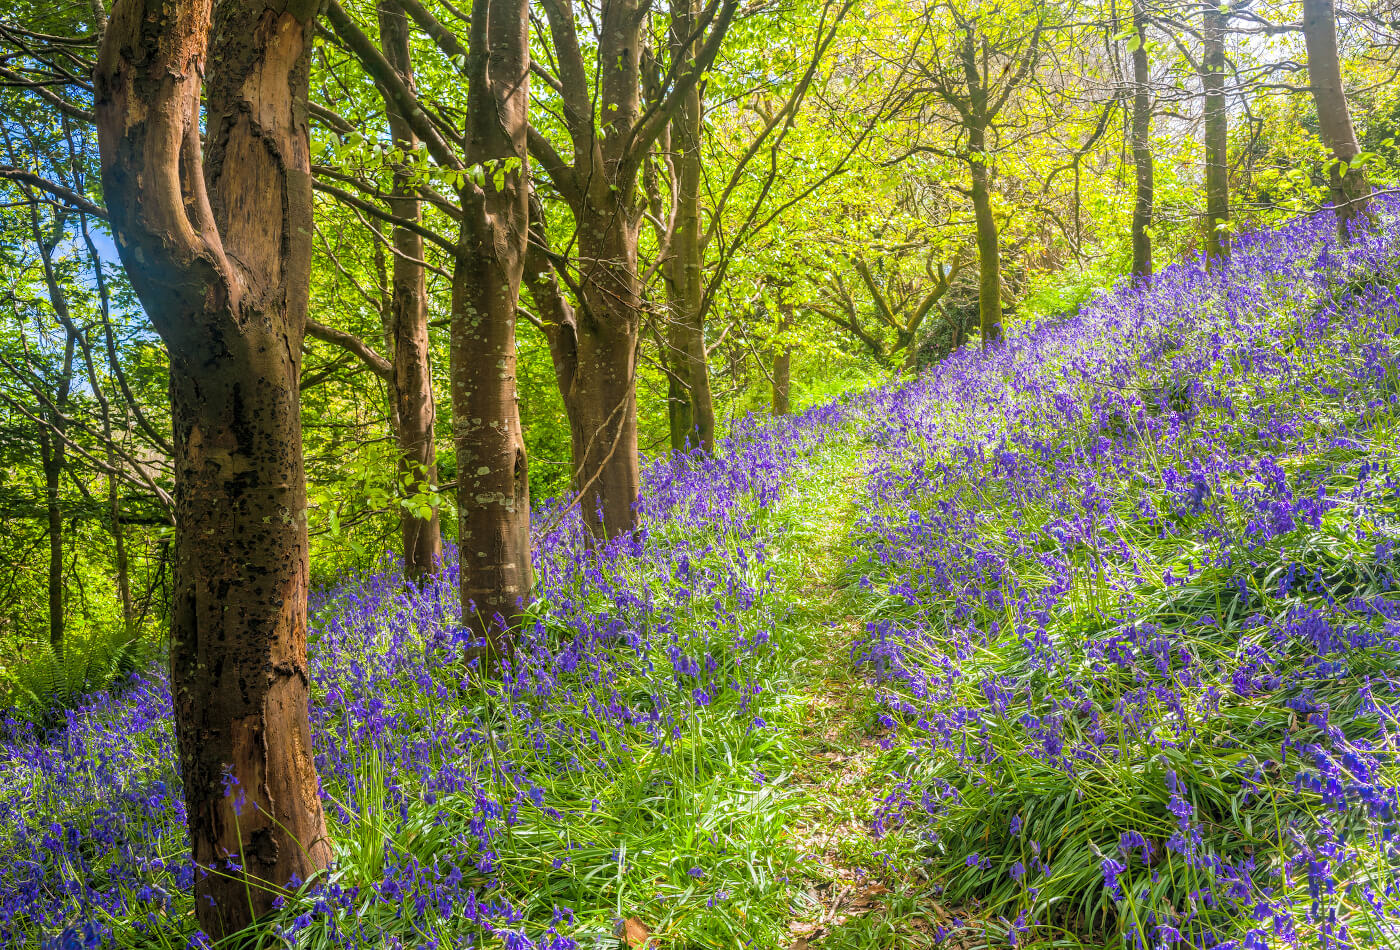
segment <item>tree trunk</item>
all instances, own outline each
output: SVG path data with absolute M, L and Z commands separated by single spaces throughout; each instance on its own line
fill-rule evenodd
M 1203 15 L 1202 83 L 1204 96 L 1204 136 L 1206 209 L 1204 242 L 1208 269 L 1217 269 L 1228 264 L 1230 257 L 1228 155 L 1228 121 L 1225 91 L 1225 33 L 1227 17 L 1225 10 L 1217 5 L 1218 0 L 1206 0 Z
M 64 436 L 67 428 L 65 418 L 72 378 L 75 341 L 74 333 L 70 329 L 66 338 L 63 366 L 56 393 L 52 397 L 54 405 L 49 415 L 49 428 L 40 431 L 40 453 L 45 486 L 45 501 L 49 555 L 47 582 L 49 635 L 51 646 L 56 654 L 62 653 L 66 629 L 64 575 L 64 540 L 61 483 L 66 464 Z M 56 302 L 55 288 L 51 287 L 51 296 Z M 45 253 L 45 267 L 50 263 Z
M 1151 141 L 1152 103 L 1149 85 L 1150 77 L 1147 49 L 1147 20 L 1142 0 L 1133 0 L 1132 9 L 1134 37 L 1132 55 L 1134 89 L 1131 130 L 1132 149 L 1135 171 L 1135 201 L 1132 222 L 1132 276 L 1136 282 L 1147 283 L 1153 275 L 1152 241 L 1150 232 L 1154 211 L 1154 159 Z
M 975 158 L 971 163 L 972 193 L 976 226 L 976 239 L 979 261 L 979 321 L 983 348 L 992 348 L 1002 341 L 1002 314 L 999 237 L 991 200 L 989 170 L 984 161 Z M 970 147 L 974 154 L 983 154 L 985 148 L 984 133 L 973 129 Z
M 1309 78 L 1318 115 L 1321 138 L 1332 154 L 1333 160 L 1329 165 L 1330 191 L 1338 222 L 1339 233 L 1343 241 L 1350 241 L 1357 227 L 1368 228 L 1374 223 L 1371 214 L 1371 187 L 1364 170 L 1350 165 L 1361 151 L 1353 126 L 1342 82 L 1337 42 L 1333 0 L 1303 0 L 1303 30 L 1307 49 Z
M 49 563 L 47 577 L 48 625 L 50 643 L 56 655 L 62 653 L 65 634 L 63 561 L 63 521 L 60 494 L 60 481 L 63 471 L 63 446 L 61 440 L 44 431 L 40 433 L 40 450 L 45 487 L 45 501 L 49 555 Z
M 311 747 L 306 653 L 308 553 L 298 379 L 309 288 L 312 200 L 306 101 L 316 5 L 288 8 L 262 0 L 222 0 L 211 10 L 207 0 L 117 0 L 101 44 L 95 76 L 95 102 L 104 190 L 119 252 L 139 298 L 169 350 L 174 449 L 176 525 L 170 666 L 176 737 L 194 862 L 195 913 L 202 929 L 217 942 L 266 912 L 293 881 L 309 879 L 328 864 L 330 852 Z M 201 122 L 201 79 L 207 94 Z
M 121 522 L 121 509 L 117 476 L 113 474 L 108 476 L 108 499 L 110 523 L 110 532 L 113 539 L 117 589 L 123 615 L 124 629 L 128 637 L 133 636 L 136 632 L 136 616 L 130 588 L 130 578 L 129 563 L 124 532 Z M 109 464 L 116 464 L 109 453 L 108 458 Z M 109 431 L 105 438 L 112 438 Z
M 467 184 L 461 191 L 463 218 L 453 278 L 451 351 L 455 446 L 457 457 L 463 620 L 481 640 L 489 658 L 509 648 L 507 633 L 534 591 L 530 551 L 530 506 L 527 459 L 517 401 L 515 322 L 526 247 L 529 211 L 526 154 L 529 60 L 528 0 L 474 0 L 471 26 L 467 161 L 484 170 L 484 185 Z
M 411 503 L 438 483 L 434 430 L 436 417 L 432 380 L 423 238 L 407 227 L 393 227 L 392 295 L 390 317 L 395 432 L 399 451 L 398 474 L 400 489 Z M 425 517 L 422 505 L 400 508 L 400 524 L 406 577 L 416 583 L 434 569 L 442 556 L 440 521 L 437 505 L 430 505 Z M 386 58 L 411 89 L 414 83 L 407 18 L 395 0 L 380 0 L 378 6 L 381 46 Z M 399 219 L 421 221 L 420 203 L 406 168 L 395 167 L 389 209 Z M 397 110 L 390 95 L 385 97 L 386 114 L 395 146 L 406 151 L 416 148 L 417 140 L 407 120 Z
M 640 466 L 637 451 L 635 367 L 639 323 L 637 309 L 605 311 L 601 321 L 589 307 L 617 306 L 628 298 L 609 294 L 603 287 L 632 288 L 631 307 L 638 307 L 634 242 L 629 270 L 625 232 L 621 232 L 616 242 L 582 246 L 584 259 L 593 263 L 594 279 L 583 283 L 585 302 L 578 313 L 562 293 L 547 254 L 542 220 L 531 221 L 534 235 L 528 250 L 524 279 L 547 332 L 558 385 L 570 423 L 574 489 L 578 494 L 583 522 L 595 539 L 606 539 L 630 532 L 635 524 L 635 503 L 640 491 Z M 600 273 L 599 253 L 620 254 L 624 260 Z M 609 234 L 605 223 L 598 223 L 604 238 Z
M 641 483 L 637 438 L 636 370 L 640 311 L 640 285 L 637 273 L 637 230 L 630 210 L 615 204 L 603 209 L 589 203 L 581 216 L 580 233 L 582 308 L 577 320 L 577 355 L 571 397 L 565 400 L 570 416 L 576 487 L 585 524 L 594 537 L 604 541 L 632 531 L 636 523 L 636 506 Z
M 702 99 L 698 82 L 683 96 L 672 124 L 672 141 L 676 150 L 675 169 L 676 214 L 670 247 L 672 258 L 667 266 L 669 363 L 675 367 L 680 381 L 671 398 L 673 449 L 698 448 L 708 453 L 714 452 L 715 420 L 702 317 L 703 271 L 699 203 L 702 173 L 700 142 L 702 127 Z M 698 9 L 697 0 L 671 0 L 671 40 L 673 69 L 679 71 L 682 62 L 693 68 L 693 48 Z
M 780 314 L 778 346 L 774 355 L 772 413 L 776 416 L 788 415 L 791 410 L 790 400 L 791 390 L 791 365 L 792 347 L 783 339 L 791 326 L 793 309 L 790 303 L 780 299 L 778 303 Z

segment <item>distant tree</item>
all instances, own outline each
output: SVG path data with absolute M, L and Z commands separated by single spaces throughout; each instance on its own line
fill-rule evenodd
M 1153 273 L 1153 256 L 1151 232 L 1154 212 L 1154 158 L 1151 141 L 1153 105 L 1150 84 L 1151 79 L 1147 43 L 1148 17 L 1145 8 L 1145 0 L 1132 0 L 1132 30 L 1129 40 L 1132 64 L 1132 97 L 1131 140 L 1135 177 L 1135 194 L 1132 224 L 1132 276 L 1139 281 L 1149 281 Z
M 1203 98 L 1203 141 L 1205 153 L 1205 194 L 1204 239 L 1207 267 L 1218 268 L 1228 264 L 1230 257 L 1230 189 L 1228 159 L 1229 121 L 1225 89 L 1226 69 L 1226 34 L 1229 13 L 1219 0 L 1204 0 L 1202 7 L 1201 56 L 1199 67 Z
M 436 567 L 443 554 L 438 506 L 430 495 L 438 480 L 435 434 L 436 406 L 433 389 L 421 200 L 415 185 L 412 168 L 405 158 L 394 162 L 387 202 L 392 260 L 382 318 L 388 357 L 382 356 L 364 340 L 339 327 L 309 319 L 308 335 L 348 350 L 383 381 L 389 389 L 390 426 L 397 444 L 398 514 L 405 575 L 416 583 Z M 397 0 L 380 0 L 376 7 L 380 46 L 385 60 L 410 92 L 416 89 L 408 19 Z M 388 130 L 396 154 L 410 156 L 422 143 L 401 108 L 401 98 L 382 91 Z M 317 169 L 319 189 L 331 196 L 354 202 L 357 208 L 373 207 L 366 199 L 347 194 L 343 187 L 362 187 L 361 183 L 324 164 Z M 340 135 L 354 135 L 358 130 L 347 120 L 323 106 L 314 108 L 314 116 Z
M 971 183 L 966 192 L 973 206 L 979 267 L 980 330 L 984 348 L 998 345 L 1003 335 L 1003 315 L 1000 237 L 993 206 L 995 138 L 1000 132 L 1004 113 L 1021 87 L 1032 77 L 1044 51 L 1043 34 L 1049 10 L 1040 3 L 1014 12 L 1000 11 L 995 15 L 968 12 L 960 4 L 943 2 L 928 9 L 927 54 L 917 58 L 916 77 L 929 94 L 952 110 L 952 128 L 958 141 L 951 151 L 967 168 Z
M 826 278 L 829 290 L 826 300 L 808 303 L 811 308 L 861 341 L 873 357 L 883 365 L 910 370 L 914 367 L 920 331 L 930 314 L 941 312 L 939 306 L 966 263 L 962 252 L 954 253 L 950 261 L 942 261 L 936 248 L 923 250 L 921 264 L 915 263 L 917 271 L 911 272 L 903 255 L 891 254 L 875 264 L 860 256 L 853 256 L 849 264 L 859 282 L 859 290 L 849 286 L 840 271 L 833 269 Z
M 532 127 L 528 146 L 545 177 L 572 214 L 578 243 L 577 314 L 572 326 L 555 325 L 555 358 L 570 364 L 558 376 L 570 384 L 563 395 L 572 430 L 576 485 L 585 524 L 596 538 L 611 538 L 631 531 L 635 524 L 635 503 L 641 488 L 637 434 L 637 359 L 643 315 L 643 288 L 638 268 L 638 235 L 645 204 L 638 192 L 639 176 L 651 147 L 684 110 L 698 108 L 691 94 L 713 62 L 739 6 L 738 0 L 710 0 L 700 11 L 684 5 L 681 13 L 692 28 L 675 43 L 681 58 L 665 73 L 651 101 L 642 98 L 643 29 L 652 0 L 618 0 L 595 5 L 587 0 L 546 0 L 541 4 L 549 29 L 549 62 L 537 70 L 557 98 L 571 155 L 567 159 L 544 132 Z M 586 43 L 579 35 L 578 11 L 584 8 L 592 18 Z
M 529 541 L 529 469 L 519 414 L 516 373 L 516 317 L 528 222 L 528 175 L 525 150 L 529 93 L 528 6 L 516 0 L 474 0 L 467 44 L 414 0 L 394 0 L 437 48 L 466 89 L 465 109 L 458 109 L 453 85 L 442 95 L 451 101 L 426 103 L 380 47 L 336 0 L 330 0 L 326 15 L 335 32 L 411 128 L 456 193 L 455 200 L 436 195 L 433 202 L 459 223 L 456 240 L 434 237 L 451 255 L 451 386 L 456 464 L 463 617 L 493 654 L 505 648 L 504 632 L 519 615 L 533 588 Z M 465 113 L 464 128 L 454 128 L 445 116 Z M 421 233 L 422 225 L 396 217 Z
M 676 382 L 670 397 L 672 448 L 683 449 L 689 442 L 709 453 L 714 451 L 715 417 L 702 318 L 702 299 L 705 291 L 700 199 L 703 172 L 701 148 L 703 105 L 701 82 L 689 84 L 674 111 L 670 131 L 673 164 L 674 218 L 669 237 L 669 260 L 663 268 L 667 290 L 667 353 L 673 368 L 670 375 Z M 671 0 L 668 36 L 673 71 L 693 70 L 701 33 L 699 27 L 700 0 Z

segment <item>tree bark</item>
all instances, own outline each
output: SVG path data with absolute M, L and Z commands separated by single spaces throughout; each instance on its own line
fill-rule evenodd
M 1001 342 L 1003 333 L 1003 311 L 1001 297 L 1000 253 L 998 228 L 995 220 L 990 193 L 989 170 L 984 161 L 974 158 L 970 164 L 979 266 L 979 321 L 983 348 L 993 348 Z M 982 154 L 985 147 L 984 132 L 974 129 L 970 137 L 973 154 Z
M 423 238 L 411 229 L 395 225 L 392 236 L 394 248 L 391 283 L 390 322 L 395 430 L 399 453 L 398 474 L 401 489 L 411 504 L 438 481 L 434 430 L 436 417 L 432 380 L 427 301 Z M 440 520 L 436 504 L 425 518 L 416 505 L 399 509 L 405 575 L 415 583 L 437 567 L 442 555 Z M 378 11 L 381 45 L 386 58 L 411 89 L 414 83 L 407 18 L 395 0 L 379 0 Z M 395 168 L 389 207 L 395 217 L 416 222 L 421 220 L 421 205 L 406 169 Z M 400 113 L 392 96 L 384 97 L 390 131 L 396 147 L 409 152 L 419 144 L 407 119 Z
M 117 0 L 100 47 L 95 75 L 95 102 L 104 191 L 120 257 L 169 354 L 176 483 L 176 530 L 170 666 L 176 735 L 195 872 L 195 910 L 200 926 L 215 941 L 240 930 L 267 910 L 294 880 L 307 880 L 327 865 L 330 854 L 310 740 L 306 654 L 308 554 L 298 379 L 309 288 L 312 201 L 307 106 L 310 49 L 315 27 L 316 3 L 278 4 L 260 0 L 143 0 Z
M 1153 251 L 1150 231 L 1154 213 L 1154 158 L 1151 141 L 1152 107 L 1149 64 L 1147 50 L 1147 19 L 1142 0 L 1133 0 L 1132 13 L 1135 44 L 1132 53 L 1133 75 L 1133 97 L 1131 131 L 1132 150 L 1135 172 L 1135 201 L 1132 222 L 1132 276 L 1136 282 L 1147 283 L 1153 275 Z
M 602 210 L 590 204 L 580 218 L 580 251 L 583 262 L 580 282 L 583 298 L 576 329 L 576 368 L 569 400 L 575 488 L 579 494 L 583 521 L 593 536 L 604 541 L 633 531 L 636 521 L 635 505 L 641 490 L 640 461 L 637 449 L 636 369 L 641 313 L 640 284 L 637 271 L 637 227 L 631 210 L 610 202 Z
M 467 141 L 467 161 L 483 169 L 483 184 L 468 183 L 460 189 L 463 211 L 459 252 L 454 263 L 451 340 L 454 435 L 458 469 L 460 585 L 464 621 L 481 641 L 485 655 L 493 659 L 509 648 L 508 630 L 517 622 L 534 586 L 530 553 L 530 506 L 527 459 L 517 401 L 515 321 L 527 242 L 529 211 L 526 154 L 529 60 L 528 0 L 474 0 L 471 25 Z
M 55 222 L 51 233 L 45 235 L 35 205 L 30 204 L 30 220 L 33 237 L 39 251 L 49 301 L 55 316 L 65 332 L 64 354 L 53 392 L 40 412 L 46 423 L 39 430 L 40 461 L 45 485 L 44 491 L 49 552 L 47 583 L 49 639 L 55 654 L 62 653 L 66 630 L 63 547 L 64 541 L 61 482 L 66 466 L 67 409 L 73 381 L 73 368 L 78 336 L 54 257 L 55 250 L 65 234 L 62 216 Z
M 1358 228 L 1368 228 L 1374 224 L 1371 206 L 1372 189 L 1364 170 L 1350 165 L 1361 152 L 1352 122 L 1342 80 L 1336 33 L 1336 22 L 1333 0 L 1303 0 L 1303 29 L 1307 52 L 1309 78 L 1317 111 L 1321 138 L 1332 154 L 1333 162 L 1329 164 L 1330 193 L 1337 217 L 1339 234 L 1343 242 L 1349 242 Z
M 133 636 L 136 632 L 136 616 L 130 588 L 129 560 L 127 551 L 124 531 L 121 523 L 121 505 L 117 487 L 119 478 L 113 474 L 108 476 L 108 501 L 110 521 L 110 532 L 113 539 L 117 589 L 123 615 L 124 629 L 128 637 Z M 116 464 L 109 454 L 109 464 Z M 105 437 L 111 439 L 111 433 L 107 432 Z
M 1228 120 L 1225 90 L 1225 32 L 1227 21 L 1226 11 L 1218 5 L 1219 0 L 1205 0 L 1203 11 L 1202 85 L 1204 96 L 1204 131 L 1206 204 L 1204 241 L 1207 267 L 1214 270 L 1229 264 L 1231 251 L 1229 230 L 1230 217 L 1228 167 Z
M 636 429 L 635 367 L 639 313 L 634 309 L 631 323 L 622 323 L 622 332 L 616 332 L 616 324 L 590 317 L 588 305 L 616 306 L 618 300 L 604 290 L 599 276 L 582 284 L 586 304 L 577 311 L 563 293 L 550 258 L 539 202 L 532 201 L 531 239 L 528 246 L 524 279 L 547 334 L 559 390 L 570 422 L 573 471 L 572 480 L 586 527 L 594 538 L 607 539 L 633 530 L 636 500 L 640 492 L 640 465 L 635 451 Z M 625 264 L 626 248 L 607 247 L 603 252 L 624 254 L 624 265 L 611 270 L 609 286 L 637 289 L 634 242 L 631 270 Z
M 713 60 L 738 7 L 738 0 L 721 0 L 689 63 L 672 72 L 665 96 L 642 114 L 641 105 L 642 29 L 649 3 L 644 0 L 613 0 L 603 6 L 589 33 L 595 69 L 586 66 L 572 0 L 543 0 L 558 63 L 563 116 L 574 155 L 567 164 L 545 137 L 532 130 L 529 147 L 572 211 L 578 233 L 579 277 L 572 374 L 564 401 L 569 410 L 574 451 L 575 480 L 585 526 L 600 541 L 633 531 L 641 473 L 637 442 L 636 365 L 641 318 L 641 287 L 637 268 L 638 208 L 637 177 L 648 151 L 675 115 L 681 99 Z
M 668 323 L 668 348 L 680 385 L 674 389 L 670 403 L 672 416 L 672 447 L 677 450 L 697 447 L 710 454 L 714 451 L 715 419 L 702 316 L 703 270 L 699 202 L 702 173 L 700 142 L 702 130 L 702 98 L 698 82 L 682 96 L 672 124 L 672 140 L 675 150 L 675 187 L 676 214 L 670 242 L 671 258 L 666 270 L 669 306 Z M 671 31 L 672 67 L 679 72 L 681 63 L 693 69 L 696 24 L 698 19 L 698 0 L 671 0 Z
M 64 450 L 61 435 L 51 435 L 48 431 L 40 430 L 40 453 L 45 486 L 45 502 L 49 555 L 47 578 L 48 624 L 50 644 L 56 654 L 62 654 L 65 635 L 63 552 L 64 537 L 60 485 L 64 467 Z M 61 425 L 56 419 L 53 424 Z
M 790 414 L 791 376 L 791 364 L 792 348 L 783 338 L 791 326 L 793 309 L 791 303 L 780 299 L 778 305 L 780 314 L 778 347 L 774 355 L 773 376 L 772 413 L 775 417 Z
M 64 568 L 64 539 L 61 483 L 66 467 L 65 433 L 67 429 L 66 414 L 72 385 L 76 338 L 65 297 L 58 286 L 56 273 L 51 257 L 54 245 L 40 240 L 40 246 L 51 301 L 66 331 L 65 345 L 61 371 L 52 398 L 47 427 L 41 428 L 39 435 L 41 463 L 45 486 L 45 502 L 49 555 L 47 578 L 48 618 L 50 643 L 56 655 L 63 652 L 66 629 Z

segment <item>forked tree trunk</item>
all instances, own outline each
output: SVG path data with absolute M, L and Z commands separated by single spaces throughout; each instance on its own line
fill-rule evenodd
M 203 930 L 216 940 L 237 931 L 265 912 L 294 880 L 306 880 L 326 866 L 331 855 L 311 748 L 306 654 L 308 555 L 298 381 L 309 287 L 312 200 L 306 101 L 316 4 L 288 7 L 263 0 L 198 0 L 117 0 L 100 47 L 95 75 L 95 103 L 104 190 L 117 247 L 137 293 L 169 350 L 174 449 L 176 526 L 170 665 L 177 746 L 194 862 L 195 913 Z M 207 97 L 201 119 L 201 80 Z
M 524 280 L 547 333 L 557 382 L 570 423 L 572 456 L 574 460 L 573 483 L 586 527 L 595 538 L 606 539 L 630 532 L 635 524 L 635 503 L 640 491 L 640 467 L 636 451 L 635 361 L 637 342 L 637 323 L 623 324 L 621 333 L 611 319 L 622 319 L 626 314 L 610 313 L 606 322 L 589 315 L 588 302 L 606 305 L 610 298 L 604 291 L 592 298 L 585 283 L 585 306 L 576 310 L 562 292 L 549 257 L 540 208 L 536 201 L 532 211 L 532 239 L 528 247 Z M 611 272 L 611 286 L 629 287 L 626 265 Z
M 699 202 L 702 173 L 700 142 L 702 127 L 702 99 L 698 82 L 683 95 L 673 122 L 671 138 L 675 149 L 676 216 L 671 241 L 672 258 L 667 267 L 668 313 L 668 347 L 678 383 L 670 402 L 672 417 L 672 448 L 679 450 L 697 447 L 708 453 L 714 452 L 715 418 L 702 319 L 703 273 Z M 671 47 L 673 64 L 694 65 L 695 28 L 698 17 L 697 0 L 671 0 Z
M 1144 0 L 1133 0 L 1132 9 L 1134 45 L 1132 52 L 1133 76 L 1133 96 L 1131 136 L 1135 175 L 1135 199 L 1132 223 L 1132 277 L 1140 283 L 1147 283 L 1153 275 L 1153 251 L 1150 231 L 1154 213 L 1154 158 L 1151 141 L 1152 111 L 1149 64 L 1147 50 L 1147 19 L 1143 6 Z
M 976 227 L 976 239 L 979 262 L 979 322 L 983 348 L 992 348 L 1000 343 L 1003 335 L 1003 316 L 1001 290 L 999 236 L 990 193 L 989 169 L 983 161 L 975 158 L 971 163 L 972 195 Z M 982 154 L 985 148 L 984 133 L 974 130 L 971 136 L 971 148 L 974 153 Z
M 1372 189 L 1364 170 L 1351 164 L 1361 152 L 1352 122 L 1342 82 L 1337 42 L 1334 0 L 1303 0 L 1303 29 L 1307 51 L 1309 78 L 1317 111 L 1321 138 L 1332 154 L 1329 170 L 1331 198 L 1337 215 L 1339 233 L 1343 241 L 1350 241 L 1357 228 L 1368 228 L 1373 224 L 1371 203 Z
M 467 184 L 461 190 L 463 217 L 453 276 L 451 351 L 455 446 L 457 456 L 463 618 L 492 658 L 509 648 L 507 634 L 533 593 L 528 465 L 517 401 L 515 320 L 526 249 L 529 212 L 526 155 L 529 60 L 528 0 L 474 0 L 471 25 L 467 142 L 467 162 L 484 170 L 483 185 Z
M 392 297 L 390 303 L 390 333 L 393 374 L 392 386 L 400 488 L 411 500 L 438 483 L 434 429 L 436 417 L 432 380 L 423 238 L 408 227 L 393 228 Z M 435 504 L 425 518 L 419 505 L 400 508 L 400 525 L 406 577 L 415 582 L 434 569 L 442 556 L 440 518 Z M 395 0 L 380 0 L 378 7 L 381 46 L 386 58 L 411 89 L 414 83 L 407 17 Z M 389 208 L 397 218 L 413 221 L 421 220 L 421 205 L 406 169 L 395 168 Z M 393 96 L 384 97 L 391 135 L 396 146 L 408 151 L 418 144 L 410 125 L 395 106 Z
M 637 202 L 637 178 L 647 154 L 675 114 L 679 101 L 712 62 L 738 8 L 739 0 L 720 0 L 697 45 L 692 66 L 673 71 L 667 97 L 643 112 L 641 105 L 643 29 L 650 4 L 647 0 L 611 0 L 590 16 L 587 44 L 594 66 L 586 66 L 573 0 L 551 0 L 543 5 L 560 71 L 562 116 L 574 152 L 568 163 L 543 136 L 531 137 L 531 150 L 571 209 L 577 228 L 580 296 L 572 358 L 574 369 L 564 401 L 569 410 L 574 449 L 575 477 L 584 523 L 596 539 L 610 539 L 634 530 L 641 469 L 637 444 L 636 365 L 641 313 L 640 279 L 637 270 L 637 232 L 641 214 Z
M 578 312 L 564 294 L 550 259 L 540 204 L 532 199 L 531 241 L 528 247 L 524 278 L 547 335 L 557 383 L 571 427 L 572 482 L 585 524 L 594 538 L 608 538 L 632 530 L 634 505 L 608 505 L 604 496 L 604 479 L 617 493 L 629 493 L 634 500 L 640 485 L 640 467 L 627 462 L 628 410 L 632 412 L 631 436 L 635 440 L 635 389 L 633 383 L 635 343 L 624 351 L 604 336 L 605 330 L 590 320 L 586 331 Z M 614 367 L 611 357 L 622 352 L 621 368 Z M 591 371 L 586 377 L 582 368 L 586 359 Z
M 1217 0 L 1205 0 L 1203 10 L 1202 82 L 1204 98 L 1203 134 L 1204 138 L 1206 209 L 1204 227 L 1204 243 L 1208 269 L 1217 269 L 1229 263 L 1231 250 L 1229 229 L 1230 217 L 1228 167 L 1228 120 L 1225 90 L 1225 34 L 1227 15 Z

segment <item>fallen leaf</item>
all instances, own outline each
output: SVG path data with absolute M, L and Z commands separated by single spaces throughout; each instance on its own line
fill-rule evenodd
M 625 920 L 620 927 L 622 939 L 626 946 L 635 950 L 644 950 L 648 947 L 651 934 L 648 928 L 638 918 L 632 917 Z

